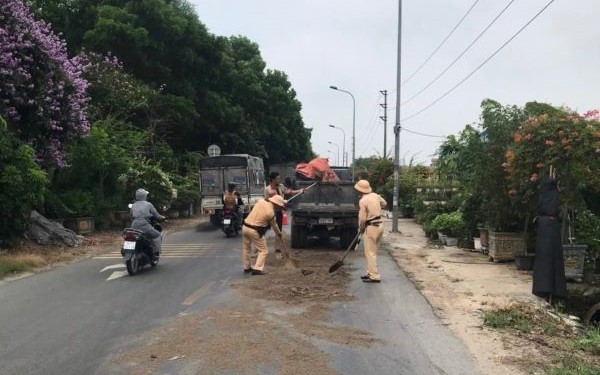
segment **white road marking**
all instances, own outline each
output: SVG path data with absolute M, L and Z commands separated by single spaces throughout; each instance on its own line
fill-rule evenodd
M 222 257 L 239 256 L 237 251 L 231 251 L 235 248 L 229 247 L 224 247 L 212 244 L 196 244 L 185 243 L 181 244 L 163 244 L 161 258 L 174 258 L 197 257 Z M 94 257 L 93 259 L 112 260 L 122 259 L 120 249 Z M 112 268 L 107 268 L 100 272 L 102 272 Z
M 128 272 L 126 271 L 115 271 L 105 280 L 108 281 L 120 278 L 128 275 Z
M 103 268 L 100 272 L 101 273 L 111 269 L 124 268 L 127 266 L 124 264 L 114 264 L 116 265 L 111 265 Z

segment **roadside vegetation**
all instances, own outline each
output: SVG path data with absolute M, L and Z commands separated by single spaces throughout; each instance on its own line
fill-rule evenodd
M 209 32 L 189 2 L 164 0 L 78 0 L 66 2 L 39 0 L 15 0 L 1 2 L 0 68 L 0 218 L 0 247 L 11 247 L 17 243 L 28 226 L 29 214 L 33 208 L 46 217 L 57 219 L 94 217 L 96 229 L 111 226 L 110 214 L 128 207 L 136 187 L 144 186 L 151 191 L 153 203 L 161 210 L 183 211 L 198 204 L 197 173 L 198 162 L 211 143 L 219 145 L 223 153 L 246 153 L 265 158 L 266 164 L 306 160 L 313 156 L 310 142 L 311 130 L 305 127 L 300 111 L 301 105 L 285 72 L 268 69 L 257 44 L 242 36 L 223 37 Z
M 541 373 L 549 375 L 595 375 L 600 374 L 600 326 L 591 326 L 580 328 L 559 311 L 548 311 L 541 307 L 535 307 L 523 305 L 515 305 L 510 307 L 486 311 L 482 315 L 483 326 L 500 331 L 506 335 L 504 339 L 510 341 L 519 341 L 523 344 L 542 353 L 547 360 L 543 363 L 532 363 L 524 361 L 522 365 L 534 373 Z
M 31 271 L 35 268 L 45 265 L 45 261 L 41 256 L 33 254 L 17 254 L 13 255 L 0 255 L 0 279 L 8 276 Z

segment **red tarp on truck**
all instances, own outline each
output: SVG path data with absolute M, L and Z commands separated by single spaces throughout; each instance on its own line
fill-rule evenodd
M 339 179 L 335 172 L 331 168 L 329 164 L 328 159 L 319 157 L 312 160 L 308 163 L 301 163 L 296 166 L 296 173 L 297 177 L 303 180 L 310 180 L 333 181 L 338 181 Z

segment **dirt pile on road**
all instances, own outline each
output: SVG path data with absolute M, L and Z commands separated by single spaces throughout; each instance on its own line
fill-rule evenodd
M 157 373 L 214 374 L 228 373 L 251 374 L 275 373 L 289 375 L 315 374 L 334 375 L 341 374 L 329 366 L 334 358 L 318 347 L 324 343 L 346 347 L 367 347 L 380 342 L 368 332 L 330 322 L 329 302 L 349 300 L 353 298 L 347 289 L 349 278 L 344 269 L 329 275 L 328 267 L 340 258 L 340 251 L 317 252 L 308 251 L 291 253 L 301 266 L 297 269 L 285 270 L 284 261 L 271 254 L 268 259 L 266 269 L 270 272 L 263 276 L 250 276 L 233 284 L 233 288 L 242 296 L 242 305 L 180 316 L 168 325 L 146 333 L 141 339 L 145 344 L 120 355 L 112 361 L 119 367 L 117 373 L 137 374 L 141 375 Z
M 289 303 L 311 301 L 336 301 L 353 299 L 352 295 L 347 293 L 346 288 L 348 284 L 348 275 L 343 268 L 333 273 L 328 273 L 329 267 L 339 259 L 341 255 L 339 251 L 330 252 L 306 250 L 291 252 L 291 256 L 299 263 L 299 269 L 285 269 L 284 260 L 276 258 L 273 254 L 269 255 L 266 265 L 267 275 L 259 277 L 255 277 L 233 284 L 233 287 L 239 290 L 244 295 L 251 298 L 258 298 Z

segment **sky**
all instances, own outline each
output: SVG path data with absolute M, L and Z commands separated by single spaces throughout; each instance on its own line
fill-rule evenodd
M 402 5 L 402 38 L 400 103 L 410 100 L 400 107 L 400 164 L 414 162 L 428 166 L 445 136 L 458 133 L 468 124 L 479 124 L 480 104 L 486 97 L 507 104 L 521 106 L 530 101 L 544 102 L 584 112 L 599 107 L 600 85 L 600 0 L 556 0 L 537 18 L 497 54 L 456 89 L 420 114 L 413 116 L 438 99 L 478 67 L 539 12 L 551 0 L 463 0 L 403 0 Z M 333 164 L 341 165 L 344 148 L 352 161 L 352 137 L 355 133 L 355 158 L 384 155 L 384 133 L 387 134 L 386 156 L 394 156 L 394 126 L 396 119 L 398 64 L 398 0 L 191 0 L 200 19 L 212 34 L 224 36 L 241 35 L 258 44 L 268 69 L 285 71 L 302 105 L 302 115 L 306 128 L 312 128 L 312 147 L 318 155 L 329 157 Z M 477 37 L 510 2 L 511 4 L 497 20 L 455 64 L 430 85 Z M 472 5 L 472 10 L 439 50 L 417 73 L 413 74 L 459 22 Z M 380 117 L 384 115 L 382 90 L 387 90 L 387 132 Z M 350 94 L 330 89 L 332 85 L 351 93 L 355 99 L 355 107 Z M 344 131 L 331 128 L 330 123 Z

